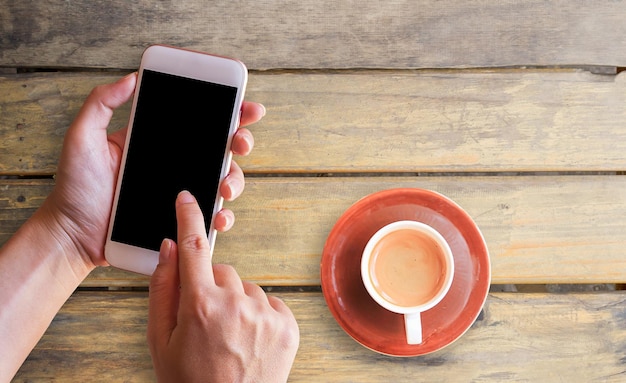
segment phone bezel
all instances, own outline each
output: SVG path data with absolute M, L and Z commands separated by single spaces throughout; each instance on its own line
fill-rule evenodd
M 162 45 L 154 45 L 147 48 L 142 55 L 135 92 L 132 103 L 127 135 L 116 186 L 104 251 L 107 262 L 115 267 L 142 274 L 151 275 L 158 264 L 158 251 L 143 248 L 111 240 L 111 236 L 116 213 L 121 183 L 126 162 L 128 144 L 131 136 L 138 95 L 144 69 L 233 87 L 237 89 L 224 158 L 219 180 L 220 185 L 231 167 L 232 153 L 230 149 L 233 136 L 239 124 L 240 112 L 247 82 L 247 69 L 241 61 L 235 59 L 179 48 Z M 214 217 L 222 209 L 223 199 L 218 191 L 211 216 L 210 225 L 206 230 L 212 252 L 217 232 L 214 227 Z

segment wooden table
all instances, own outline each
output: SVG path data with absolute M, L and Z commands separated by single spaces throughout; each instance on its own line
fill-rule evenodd
M 143 49 L 151 43 L 163 43 L 238 57 L 251 69 L 247 99 L 265 103 L 269 114 L 252 128 L 257 144 L 252 156 L 239 160 L 248 177 L 244 196 L 229 205 L 237 214 L 236 228 L 218 238 L 214 261 L 233 264 L 243 278 L 258 283 L 290 305 L 300 325 L 301 343 L 290 381 L 427 382 L 496 382 L 513 381 L 620 382 L 626 379 L 626 292 L 612 288 L 626 281 L 626 78 L 620 72 L 626 61 L 626 1 L 505 1 L 493 2 L 388 0 L 293 2 L 272 0 L 205 2 L 120 1 L 96 2 L 84 0 L 43 2 L 2 0 L 0 4 L 0 238 L 2 244 L 50 193 L 64 133 L 91 88 L 136 69 Z M 414 187 L 435 190 L 455 200 L 472 216 L 485 235 L 491 256 L 493 287 L 481 315 L 469 331 L 449 347 L 424 357 L 396 358 L 379 355 L 359 345 L 340 328 L 329 311 L 320 290 L 319 264 L 325 240 L 337 219 L 355 201 L 372 192 L 397 187 Z M 95 270 L 65 305 L 13 381 L 71 381 L 142 382 L 155 380 L 145 339 L 148 279 L 110 268 Z M 128 106 L 115 114 L 112 130 L 126 125 Z M 572 292 L 571 285 L 601 285 L 601 291 Z

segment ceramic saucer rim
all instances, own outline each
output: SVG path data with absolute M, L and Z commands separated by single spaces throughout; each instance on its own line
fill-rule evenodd
M 466 333 L 479 316 L 484 306 L 488 295 L 491 273 L 489 254 L 484 237 L 478 226 L 464 209 L 451 199 L 435 191 L 417 188 L 396 188 L 379 191 L 369 194 L 352 204 L 340 217 L 329 234 L 322 256 L 321 268 L 322 286 L 324 297 L 331 312 L 342 329 L 358 343 L 367 348 L 380 354 L 399 357 L 411 357 L 425 355 L 442 349 L 453 343 Z M 344 317 L 348 311 L 342 310 L 325 287 L 332 285 L 329 281 L 325 281 L 325 261 L 331 262 L 336 256 L 329 255 L 328 243 L 336 232 L 348 217 L 356 213 L 360 206 L 379 197 L 385 197 L 385 199 L 400 199 L 403 195 L 412 193 L 422 196 L 428 196 L 443 200 L 451 206 L 456 213 L 464 216 L 455 222 L 461 221 L 469 222 L 472 231 L 481 246 L 477 254 L 473 254 L 468 243 L 468 236 L 462 236 L 464 242 L 468 248 L 467 256 L 472 265 L 485 263 L 487 271 L 482 267 L 477 275 L 482 281 L 472 285 L 472 290 L 469 294 L 465 305 L 469 305 L 471 298 L 475 301 L 472 307 L 477 307 L 476 311 L 471 316 L 467 316 L 470 320 L 468 325 L 463 327 L 461 331 L 448 341 L 444 340 L 431 350 L 421 350 L 421 345 L 408 345 L 404 352 L 389 352 L 383 347 L 376 347 L 368 342 L 366 336 L 359 336 L 359 331 L 349 325 Z M 429 204 L 417 202 L 413 205 L 430 209 Z M 451 323 L 458 321 L 463 317 L 458 315 Z M 453 219 L 449 221 L 457 230 L 458 228 Z M 339 297 L 339 292 L 335 291 L 334 297 Z M 481 288 L 486 290 L 479 296 Z M 445 214 L 438 212 L 443 216 L 448 218 Z M 388 205 L 393 206 L 394 202 Z

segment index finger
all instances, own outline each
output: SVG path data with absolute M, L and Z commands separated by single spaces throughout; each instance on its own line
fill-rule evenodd
M 179 262 L 179 273 L 181 286 L 201 286 L 212 285 L 215 283 L 212 265 L 212 260 L 210 244 L 207 237 L 207 233 L 202 212 L 194 196 L 187 191 L 181 191 L 177 197 L 176 202 L 177 232 L 177 242 Z

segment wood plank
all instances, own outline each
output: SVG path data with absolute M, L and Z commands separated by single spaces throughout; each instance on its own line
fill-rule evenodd
M 269 111 L 266 117 L 252 128 L 257 145 L 252 155 L 238 160 L 247 173 L 401 172 L 516 171 L 622 171 L 626 160 L 626 74 L 610 76 L 571 71 L 420 71 L 416 72 L 365 72 L 334 74 L 252 74 L 247 98 L 264 103 Z M 54 174 L 65 131 L 92 87 L 116 79 L 120 75 L 70 74 L 0 76 L 0 174 Z M 115 114 L 112 129 L 126 126 L 129 111 L 127 105 Z
M 479 177 L 324 177 L 248 178 L 245 192 L 239 199 L 225 205 L 236 212 L 237 222 L 232 231 L 218 236 L 214 258 L 216 262 L 232 264 L 243 278 L 268 286 L 319 285 L 319 264 L 325 241 L 333 225 L 345 210 L 357 200 L 373 192 L 398 187 L 418 187 L 437 191 L 456 201 L 474 218 L 484 235 L 491 255 L 492 284 L 574 283 L 626 283 L 626 239 L 623 234 L 626 226 L 626 176 L 499 176 Z M 4 179 L 0 184 L 4 201 L 0 212 L 0 221 L 3 226 L 3 241 L 18 227 L 50 188 L 48 182 L 38 186 L 34 181 L 17 184 Z M 84 286 L 146 286 L 147 278 L 109 268 L 99 268 L 85 281 Z M 15 201 L 20 195 L 29 203 L 23 206 Z
M 14 180 L 0 179 L 0 247 L 4 244 L 18 229 L 41 205 L 52 189 L 54 184 L 53 180 Z
M 0 66 L 25 67 L 88 67 L 133 68 L 138 65 L 141 52 L 150 43 L 164 43 L 241 58 L 253 69 L 284 68 L 413 68 L 531 66 L 596 65 L 625 66 L 626 52 L 618 48 L 624 44 L 626 9 L 624 1 L 606 0 L 599 1 L 565 0 L 547 2 L 538 0 L 486 2 L 476 3 L 457 0 L 447 2 L 398 0 L 358 2 L 328 0 L 306 3 L 272 0 L 206 3 L 199 0 L 157 3 L 146 0 L 131 2 L 121 0 L 102 2 L 76 0 L 69 2 L 4 1 L 1 18 Z
M 19 75 L 0 77 L 0 174 L 22 175 L 43 174 L 54 174 L 62 146 L 64 134 L 77 114 L 83 102 L 93 87 L 116 80 L 121 74 L 112 75 L 72 74 L 47 74 L 45 75 Z M 130 105 L 126 105 L 116 112 L 110 125 L 113 131 L 127 125 L 130 109 Z
M 288 75 L 284 77 L 260 76 L 251 81 L 248 98 L 266 103 L 268 114 L 253 130 L 258 150 L 240 162 L 248 172 L 381 172 L 533 171 L 623 170 L 626 157 L 626 73 L 615 76 L 600 76 L 582 72 L 526 71 L 490 72 L 412 72 L 334 75 L 330 74 Z
M 397 358 L 382 356 L 363 347 L 353 340 L 339 327 L 330 313 L 320 293 L 279 293 L 295 314 L 301 333 L 300 347 L 290 377 L 289 382 L 325 381 L 330 382 L 416 382 L 518 382 L 523 381 L 622 382 L 626 373 L 623 363 L 626 357 L 626 316 L 624 310 L 626 292 L 591 294 L 536 294 L 492 293 L 488 298 L 483 313 L 469 331 L 447 348 L 423 357 Z M 147 308 L 147 293 L 123 293 L 81 292 L 74 295 L 65 305 L 13 381 L 24 382 L 35 380 L 134 382 L 154 381 L 152 368 L 145 339 Z
M 237 214 L 237 223 L 231 231 L 218 237 L 214 261 L 232 264 L 248 278 L 260 284 L 319 284 L 319 262 L 326 239 L 335 222 L 352 203 L 373 192 L 398 187 L 416 187 L 438 191 L 454 200 L 472 216 L 483 233 L 491 255 L 492 283 L 611 283 L 626 280 L 626 239 L 623 234 L 626 223 L 626 178 L 619 176 L 565 176 L 525 177 L 504 177 L 308 178 L 248 179 L 248 185 L 242 197 L 229 205 Z
M 155 379 L 145 337 L 147 318 L 147 293 L 115 293 L 88 292 L 74 294 L 59 312 L 46 333 L 12 382 L 45 381 L 49 380 L 68 381 L 75 380 L 90 381 L 151 382 Z

